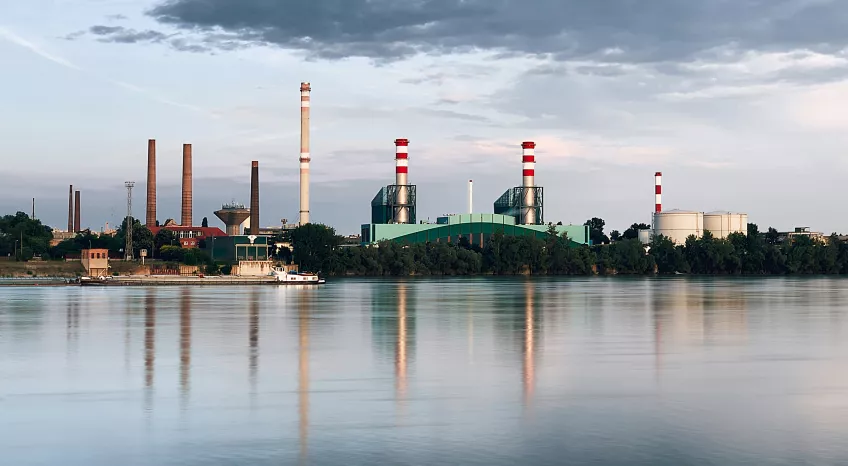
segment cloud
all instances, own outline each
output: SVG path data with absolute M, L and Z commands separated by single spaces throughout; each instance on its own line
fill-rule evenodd
M 95 25 L 90 28 L 89 32 L 94 35 L 99 36 L 101 42 L 111 42 L 128 44 L 142 42 L 150 42 L 157 43 L 166 40 L 168 36 L 160 32 L 151 30 L 139 31 L 119 26 L 111 26 Z
M 544 55 L 559 60 L 587 59 L 633 63 L 691 59 L 708 50 L 731 45 L 743 50 L 771 51 L 804 48 L 825 52 L 841 47 L 848 21 L 840 2 L 827 0 L 691 0 L 654 0 L 646 2 L 627 0 L 430 0 L 407 1 L 387 0 L 312 0 L 308 2 L 272 2 L 265 0 L 167 0 L 152 8 L 148 14 L 160 22 L 185 30 L 229 35 L 229 39 L 273 45 L 305 51 L 324 58 L 365 57 L 380 59 L 396 59 L 422 53 L 435 54 L 479 50 L 499 51 L 505 55 Z

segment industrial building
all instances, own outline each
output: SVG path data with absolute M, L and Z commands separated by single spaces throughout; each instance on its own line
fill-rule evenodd
M 213 260 L 223 262 L 252 261 L 265 261 L 269 260 L 269 238 L 262 236 L 223 236 L 205 240 L 205 250 Z
M 545 237 L 550 226 L 544 223 L 544 207 L 543 188 L 535 185 L 535 142 L 522 142 L 522 186 L 511 188 L 494 202 L 494 213 L 471 213 L 438 217 L 435 223 L 417 222 L 417 186 L 408 182 L 409 162 L 409 139 L 396 139 L 395 144 L 396 179 L 394 184 L 381 188 L 371 202 L 371 223 L 361 225 L 361 244 L 376 244 L 383 241 L 391 241 L 401 243 L 421 243 L 434 242 L 457 243 L 464 239 L 482 248 L 493 234 L 500 233 L 509 236 L 522 236 Z M 589 227 L 582 225 L 553 225 L 559 234 L 566 234 L 573 244 L 590 244 Z M 472 181 L 469 180 L 469 211 L 472 211 Z
M 684 244 L 689 236 L 701 238 L 706 230 L 714 237 L 723 239 L 734 233 L 747 234 L 748 215 L 744 213 L 735 213 L 724 211 L 718 211 L 706 213 L 698 211 L 675 210 L 662 211 L 662 172 L 655 172 L 655 211 L 653 215 L 652 230 L 639 232 L 639 239 L 646 244 L 650 242 L 652 236 L 662 235 L 676 244 Z

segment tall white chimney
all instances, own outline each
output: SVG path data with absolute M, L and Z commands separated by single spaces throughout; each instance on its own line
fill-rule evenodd
M 310 99 L 311 85 L 307 82 L 302 82 L 300 87 L 301 97 L 301 128 L 300 151 L 300 201 L 299 222 L 301 226 L 310 223 L 309 195 L 310 155 L 310 137 L 309 133 L 310 125 Z
M 468 210 L 469 214 L 473 214 L 473 180 L 469 180 L 468 183 Z

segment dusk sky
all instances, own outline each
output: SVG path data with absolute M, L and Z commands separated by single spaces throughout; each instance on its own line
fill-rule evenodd
M 147 138 L 158 139 L 159 221 L 179 217 L 181 144 L 194 144 L 194 220 L 222 226 L 211 212 L 232 199 L 247 204 L 251 160 L 260 160 L 262 225 L 298 219 L 299 83 L 312 82 L 312 218 L 348 235 L 370 220 L 369 202 L 378 189 L 394 180 L 394 138 L 410 138 L 410 183 L 417 184 L 419 219 L 467 210 L 467 179 L 474 179 L 474 211 L 491 213 L 493 201 L 505 190 L 521 183 L 521 141 L 537 142 L 537 184 L 545 187 L 545 220 L 579 224 L 591 217 L 605 218 L 608 231 L 651 220 L 654 171 L 664 172 L 664 208 L 743 211 L 762 228 L 809 226 L 815 231 L 848 233 L 840 191 L 848 170 L 848 9 L 838 0 L 277 0 L 27 0 L 0 4 L 0 137 L 3 141 L 0 174 L 0 214 L 29 209 L 35 196 L 37 217 L 60 229 L 66 225 L 68 184 L 82 191 L 83 226 L 95 229 L 120 221 L 126 213 L 125 180 L 135 180 L 133 214 L 144 219 Z

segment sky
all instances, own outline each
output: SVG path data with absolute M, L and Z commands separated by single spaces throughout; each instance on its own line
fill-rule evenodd
M 467 211 L 467 180 L 474 179 L 474 212 L 492 212 L 492 203 L 504 191 L 521 183 L 521 141 L 537 142 L 536 184 L 545 188 L 545 221 L 581 224 L 590 217 L 605 218 L 608 231 L 651 220 L 654 172 L 663 171 L 663 208 L 747 212 L 751 222 L 784 230 L 803 225 L 824 233 L 848 231 L 839 192 L 848 170 L 844 155 L 848 135 L 848 12 L 838 0 L 427 0 L 30 0 L 0 4 L 1 109 L 0 212 L 28 211 L 35 196 L 37 217 L 58 228 L 66 227 L 68 184 L 82 191 L 82 224 L 95 230 L 120 221 L 126 213 L 125 181 L 134 180 L 133 214 L 144 218 L 147 138 L 157 139 L 159 221 L 180 216 L 181 144 L 193 144 L 194 218 L 222 227 L 212 212 L 231 200 L 248 204 L 250 160 L 260 161 L 261 223 L 268 226 L 298 219 L 299 82 L 312 82 L 312 219 L 348 235 L 370 220 L 370 201 L 380 187 L 394 182 L 394 138 L 410 138 L 410 183 L 418 185 L 418 218 Z

